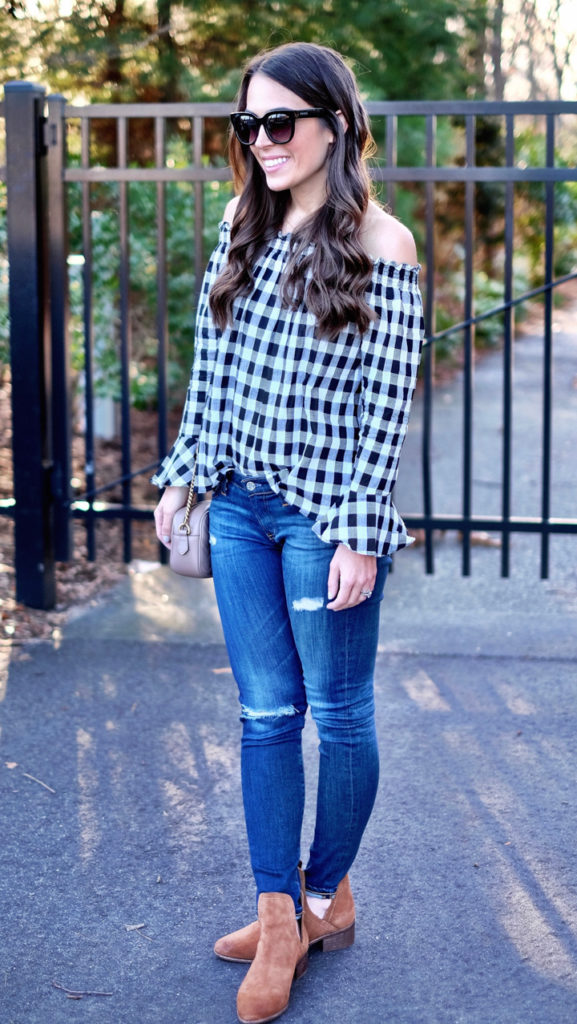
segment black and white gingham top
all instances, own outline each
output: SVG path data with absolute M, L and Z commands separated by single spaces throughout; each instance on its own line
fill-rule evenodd
M 152 481 L 160 486 L 189 484 L 195 452 L 198 443 L 197 490 L 201 493 L 214 489 L 230 469 L 237 469 L 244 474 L 266 476 L 272 488 L 314 521 L 311 528 L 325 542 L 342 542 L 357 552 L 376 555 L 390 554 L 412 542 L 391 498 L 417 374 L 423 333 L 422 305 L 418 286 L 418 267 L 375 259 L 372 280 L 365 296 L 377 315 L 361 339 L 353 324 L 342 331 L 334 342 L 317 337 L 315 317 L 302 307 L 295 311 L 281 307 L 279 283 L 288 255 L 291 236 L 279 233 L 264 249 L 254 269 L 254 289 L 235 303 L 234 324 L 221 333 L 212 322 L 208 302 L 210 288 L 225 263 L 231 227 L 223 221 L 217 247 L 213 253 L 204 278 L 197 317 L 195 358 L 178 438 Z

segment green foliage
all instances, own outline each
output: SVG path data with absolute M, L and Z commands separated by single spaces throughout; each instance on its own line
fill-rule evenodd
M 218 4 L 205 0 L 76 0 L 63 16 L 58 2 L 33 6 L 14 0 L 0 8 L 0 72 L 4 79 L 23 78 L 41 82 L 50 91 L 63 93 L 69 102 L 233 99 L 239 82 L 240 64 L 260 49 L 295 40 L 312 41 L 336 47 L 352 62 L 365 98 L 435 98 L 474 95 L 482 91 L 482 74 L 477 56 L 486 27 L 486 0 L 412 0 L 411 5 L 404 0 L 277 0 L 270 4 L 241 0 Z M 92 333 L 97 393 L 119 394 L 119 285 L 118 192 L 112 185 L 92 188 Z M 156 350 L 156 252 L 153 231 L 156 215 L 154 187 L 132 183 L 128 188 L 130 208 L 131 321 L 132 333 L 131 389 L 135 402 L 146 403 L 154 391 Z M 195 210 L 192 190 L 187 185 L 167 186 L 169 380 L 177 380 L 188 366 L 193 348 L 192 300 L 195 286 L 191 269 Z M 71 319 L 74 365 L 80 369 L 84 358 L 83 296 L 84 270 L 74 263 L 70 269 Z M 205 188 L 207 248 L 213 244 L 215 223 L 224 207 L 224 187 Z M 105 125 L 92 124 L 92 161 L 107 164 L 116 144 Z M 70 188 L 71 254 L 81 254 L 80 191 Z M 419 155 L 419 128 L 400 139 L 400 155 L 409 162 Z M 418 214 L 418 201 L 409 190 L 398 191 L 398 214 Z M 142 166 L 151 148 L 150 124 L 137 140 L 134 156 Z M 72 159 L 78 156 L 79 140 L 73 129 L 70 133 Z M 174 151 L 175 161 L 189 162 L 186 154 Z M 216 136 L 211 144 L 222 152 L 222 137 Z M 0 323 L 0 338 L 6 335 L 6 324 Z
M 155 0 L 77 0 L 63 16 L 56 1 L 51 5 L 40 5 L 35 9 L 19 2 L 6 5 L 0 18 L 0 69 L 6 77 L 30 77 L 73 99 L 83 98 L 87 101 L 171 101 L 185 99 L 232 99 L 239 81 L 239 64 L 261 49 L 296 39 L 334 46 L 354 63 L 364 94 L 369 98 L 438 98 L 473 95 L 483 92 L 482 50 L 488 18 L 487 0 L 388 0 L 277 0 L 269 5 L 252 0 L 231 0 L 216 5 L 213 0 Z
M 541 183 L 527 182 L 518 187 L 519 212 L 516 222 L 516 228 L 529 259 L 531 286 L 539 286 L 543 281 L 544 265 L 547 193 L 545 185 Z M 555 182 L 554 189 L 554 276 L 562 276 L 575 270 L 577 246 L 577 182 Z M 533 126 L 518 135 L 517 142 L 518 161 L 523 165 L 534 166 L 544 161 L 544 138 Z M 576 167 L 577 153 L 574 142 L 564 153 L 555 153 L 555 164 L 559 167 Z
M 194 4 L 198 14 L 197 54 L 208 57 L 202 67 L 202 78 L 221 96 L 232 97 L 238 78 L 237 63 L 260 49 L 295 40 L 331 45 L 352 60 L 366 98 L 440 98 L 464 94 L 475 81 L 476 64 L 469 59 L 484 31 L 486 20 L 486 0 L 436 0 L 435 5 L 426 0 L 414 0 L 409 4 L 402 0 L 278 0 L 270 6 L 244 0 L 218 5 L 206 1 Z
M 260 49 L 297 39 L 332 45 L 351 61 L 366 99 L 430 99 L 483 97 L 486 37 L 492 9 L 487 0 L 275 0 L 270 4 L 241 0 L 217 4 L 210 0 L 77 0 L 62 17 L 58 3 L 30 5 L 18 0 L 0 6 L 0 71 L 4 79 L 30 78 L 76 102 L 113 101 L 231 100 L 238 86 L 241 64 Z M 92 288 L 91 327 L 96 393 L 120 396 L 120 303 L 119 185 L 91 186 L 92 280 L 86 281 L 87 268 L 73 260 L 69 269 L 73 365 L 78 372 L 84 366 L 84 287 Z M 129 213 L 130 324 L 131 343 L 130 382 L 132 401 L 141 406 L 155 401 L 157 377 L 157 185 L 135 182 L 127 186 Z M 183 182 L 163 185 L 166 202 L 168 385 L 179 398 L 189 370 L 194 344 L 194 240 L 196 217 L 193 186 Z M 436 185 L 438 329 L 460 319 L 462 304 L 462 243 L 465 190 L 461 184 Z M 478 313 L 499 303 L 502 292 L 504 186 L 479 183 L 475 188 L 475 302 Z M 515 242 L 518 292 L 543 282 L 545 187 L 529 183 L 515 187 Z M 555 274 L 573 270 L 577 245 L 577 182 L 555 184 Z M 396 186 L 394 213 L 414 230 L 420 254 L 425 247 L 424 186 Z M 440 165 L 466 162 L 464 120 L 438 116 L 435 157 Z M 399 118 L 396 157 L 400 166 L 425 164 L 425 118 Z M 476 119 L 476 162 L 482 166 L 503 162 L 504 119 Z M 207 257 L 231 187 L 214 183 L 204 185 L 204 240 Z M 0 361 L 8 359 L 7 267 L 5 260 L 5 193 L 0 189 Z M 515 140 L 515 161 L 531 166 L 545 163 L 544 126 L 531 123 Z M 95 120 L 91 128 L 91 163 L 115 163 L 116 143 L 113 127 Z M 144 167 L 153 164 L 152 123 L 131 122 L 130 162 Z M 190 164 L 190 125 L 173 123 L 169 143 L 171 167 Z M 80 186 L 70 185 L 70 254 L 83 258 Z M 223 123 L 210 118 L 205 124 L 205 160 L 224 162 Z M 502 330 L 499 316 L 476 328 L 480 344 L 496 344 Z M 73 123 L 68 133 L 70 162 L 79 160 L 80 138 Z M 379 149 L 374 162 L 377 167 L 385 162 L 384 130 L 374 121 Z M 558 166 L 576 164 L 570 144 L 556 158 Z M 450 357 L 459 341 L 451 338 L 437 349 Z
M 465 286 L 463 269 L 444 274 L 436 309 L 436 330 L 439 334 L 464 320 Z M 504 303 L 504 285 L 502 271 L 491 276 L 479 268 L 473 272 L 473 296 L 474 316 L 481 316 L 499 308 Z M 498 348 L 503 341 L 504 329 L 504 313 L 496 313 L 475 325 L 475 344 L 478 349 Z M 461 359 L 463 340 L 463 331 L 456 331 L 435 342 L 435 357 L 441 364 L 457 365 Z M 529 287 L 528 273 L 524 261 L 516 261 L 513 272 L 513 296 L 522 295 Z M 521 304 L 515 308 L 514 316 L 517 323 L 522 320 L 526 311 Z M 464 251 L 457 246 L 458 255 L 464 257 Z
M 93 368 L 95 394 L 119 400 L 121 394 L 120 321 L 120 246 L 119 223 L 120 197 L 118 184 L 93 186 L 91 220 L 91 278 L 86 282 L 87 265 L 80 262 L 89 255 L 83 252 L 81 195 L 79 187 L 71 186 L 69 198 L 70 248 L 70 314 L 72 363 L 75 372 L 81 372 L 85 364 L 84 314 L 87 285 L 91 290 Z M 158 215 L 156 184 L 133 182 L 127 188 L 129 215 L 130 334 L 131 354 L 129 367 L 131 400 L 136 407 L 154 405 L 157 395 L 158 371 L 157 361 L 158 271 L 157 235 Z M 166 322 L 169 342 L 167 368 L 169 393 L 179 402 L 187 382 L 193 357 L 195 289 L 194 264 L 195 211 L 193 185 L 176 181 L 165 185 L 166 276 L 167 297 Z M 206 257 L 216 244 L 217 226 L 231 192 L 230 184 L 214 182 L 204 187 L 204 236 Z M 169 159 L 180 160 L 182 143 L 176 139 L 171 145 Z

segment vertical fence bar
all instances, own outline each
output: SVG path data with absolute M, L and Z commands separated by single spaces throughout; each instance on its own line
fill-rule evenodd
M 386 163 L 387 167 L 396 167 L 397 163 L 397 131 L 398 121 L 396 115 L 387 115 L 386 120 Z M 386 200 L 391 212 L 393 214 L 395 209 L 396 189 L 395 183 L 387 180 Z
M 433 529 L 431 520 L 433 513 L 433 503 L 431 469 L 431 449 L 435 354 L 433 345 L 427 345 L 424 354 L 424 394 L 422 456 L 423 506 L 425 522 L 425 550 L 426 572 L 432 575 L 434 568 Z M 427 284 L 425 310 L 426 336 L 431 337 L 435 330 L 435 186 L 433 181 L 428 180 L 425 187 L 426 203 L 426 256 Z M 426 167 L 433 168 L 436 162 L 436 138 L 437 120 L 434 114 L 426 118 Z
M 204 203 L 203 184 L 202 180 L 196 180 L 194 186 L 195 247 L 195 309 L 198 305 L 204 268 Z M 203 118 L 196 115 L 193 119 L 193 163 L 196 170 L 202 168 L 203 142 Z
M 93 262 L 91 212 L 91 187 L 89 181 L 82 181 L 82 240 L 84 261 L 83 268 L 84 391 L 85 441 L 85 489 L 88 495 L 88 507 L 85 520 L 87 553 L 88 560 L 94 561 L 96 556 L 95 517 L 93 513 L 93 500 L 91 496 L 95 488 L 94 391 L 94 375 L 93 360 L 94 340 L 93 313 Z M 81 120 L 81 165 L 84 170 L 90 168 L 90 119 L 84 116 Z
M 127 511 L 131 505 L 131 439 L 130 386 L 131 337 L 129 288 L 130 284 L 129 204 L 128 183 L 122 180 L 119 184 L 119 217 L 120 251 L 119 281 L 120 285 L 120 345 L 121 367 L 121 440 L 122 454 L 121 458 L 122 476 L 123 534 L 123 560 L 128 563 L 131 559 L 132 521 Z M 128 161 L 127 117 L 119 116 L 117 125 L 118 168 L 126 168 Z
M 158 180 L 156 187 L 157 219 L 157 305 L 156 318 L 158 345 L 157 368 L 158 381 L 157 392 L 158 414 L 158 458 L 162 459 L 167 449 L 167 399 L 168 395 L 167 374 L 168 351 L 167 294 L 166 210 L 166 184 Z M 155 164 L 158 169 L 164 168 L 166 153 L 166 122 L 164 117 L 156 117 L 155 122 Z M 167 563 L 167 552 L 165 546 L 159 543 L 160 562 Z
M 157 292 L 156 322 L 158 346 L 157 368 L 158 382 L 157 396 L 158 408 L 158 453 L 160 458 L 166 453 L 167 437 L 167 340 L 168 336 L 167 319 L 167 265 L 166 242 L 166 184 L 159 180 L 156 184 L 157 264 L 156 268 Z M 155 164 L 158 169 L 163 169 L 165 162 L 165 119 L 158 116 L 155 120 Z
M 48 213 L 49 235 L 50 313 L 52 348 L 52 405 L 54 473 L 53 477 L 55 556 L 58 561 L 69 561 L 71 557 L 71 518 L 69 509 L 70 497 L 72 400 L 70 384 L 70 364 L 68 340 L 68 301 L 67 238 L 68 232 L 64 176 L 65 154 L 65 97 L 51 94 L 48 98 L 47 144 L 48 148 Z
M 33 607 L 50 608 L 55 604 L 53 525 L 53 506 L 51 492 L 52 456 L 52 438 L 50 418 L 51 370 L 48 313 L 48 297 L 45 156 L 42 136 L 43 122 L 44 90 L 30 83 L 16 82 L 5 86 L 7 221 L 8 256 L 10 271 L 9 289 L 14 481 L 15 512 L 14 521 L 16 592 L 17 600 Z
M 514 313 L 511 307 L 504 312 L 503 387 L 503 437 L 502 460 L 502 518 L 501 575 L 508 578 L 510 571 L 510 538 L 512 443 L 513 366 Z M 514 182 L 505 182 L 505 229 L 504 242 L 505 250 L 504 273 L 504 303 L 510 303 L 513 297 L 514 210 Z M 506 118 L 506 167 L 512 167 L 514 163 L 514 115 L 508 114 Z
M 470 520 L 472 512 L 473 412 L 474 329 L 470 324 L 464 330 L 463 431 L 463 495 L 462 573 L 466 576 L 470 575 L 471 567 L 471 551 Z M 468 180 L 465 184 L 465 285 L 464 320 L 468 322 L 473 316 L 474 265 L 473 258 L 475 201 L 475 183 Z M 467 115 L 465 119 L 466 127 L 466 166 L 471 167 L 475 165 L 475 115 Z
M 542 485 L 541 506 L 541 579 L 549 578 L 549 530 L 551 473 L 552 437 L 552 327 L 553 293 L 550 287 L 545 292 L 544 303 L 543 397 Z M 545 285 L 551 285 L 554 274 L 554 233 L 555 183 L 548 180 L 545 187 Z M 546 164 L 548 168 L 555 166 L 555 114 L 548 114 L 546 122 Z

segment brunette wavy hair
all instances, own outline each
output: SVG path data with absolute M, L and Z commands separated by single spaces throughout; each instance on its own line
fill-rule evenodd
M 375 150 L 367 115 L 360 98 L 355 77 L 340 55 L 330 48 L 306 43 L 292 43 L 257 55 L 246 67 L 239 90 L 236 109 L 246 110 L 249 83 L 257 72 L 266 75 L 301 97 L 309 106 L 327 108 L 326 120 L 335 136 L 327 160 L 327 194 L 325 203 L 293 233 L 288 262 L 283 275 L 281 298 L 286 307 L 295 308 L 304 302 L 317 319 L 319 334 L 332 339 L 349 323 L 355 323 L 362 334 L 375 316 L 364 296 L 372 274 L 373 262 L 360 243 L 360 230 L 371 192 L 365 157 Z M 234 300 L 239 296 L 249 294 L 253 285 L 252 267 L 262 248 L 281 228 L 290 200 L 290 191 L 272 192 L 267 188 L 265 175 L 249 147 L 241 145 L 231 131 L 230 142 L 230 161 L 240 198 L 232 228 L 227 264 L 210 291 L 210 307 L 215 324 L 221 329 L 232 323 Z M 341 110 L 347 125 L 346 131 L 337 114 Z

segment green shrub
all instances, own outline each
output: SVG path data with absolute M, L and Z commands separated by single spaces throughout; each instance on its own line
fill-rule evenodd
M 158 381 L 157 356 L 158 283 L 157 278 L 157 187 L 155 183 L 133 182 L 127 186 L 129 235 L 130 396 L 132 404 L 140 408 L 153 406 L 156 401 Z M 119 232 L 120 190 L 116 183 L 93 186 L 91 218 L 92 252 L 92 333 L 94 390 L 96 395 L 120 399 L 121 383 L 120 237 Z M 176 182 L 165 185 L 166 278 L 166 316 L 168 343 L 167 369 L 169 398 L 179 403 L 188 380 L 194 347 L 195 289 L 194 260 L 195 216 L 194 187 L 191 183 Z M 81 193 L 79 186 L 72 185 L 69 194 L 70 252 L 70 309 L 72 364 L 75 371 L 82 372 L 85 364 L 84 320 L 84 280 Z M 206 260 L 217 241 L 218 224 L 231 191 L 230 183 L 211 182 L 204 185 L 204 254 Z M 173 160 L 179 160 L 181 143 L 176 139 L 171 152 Z

